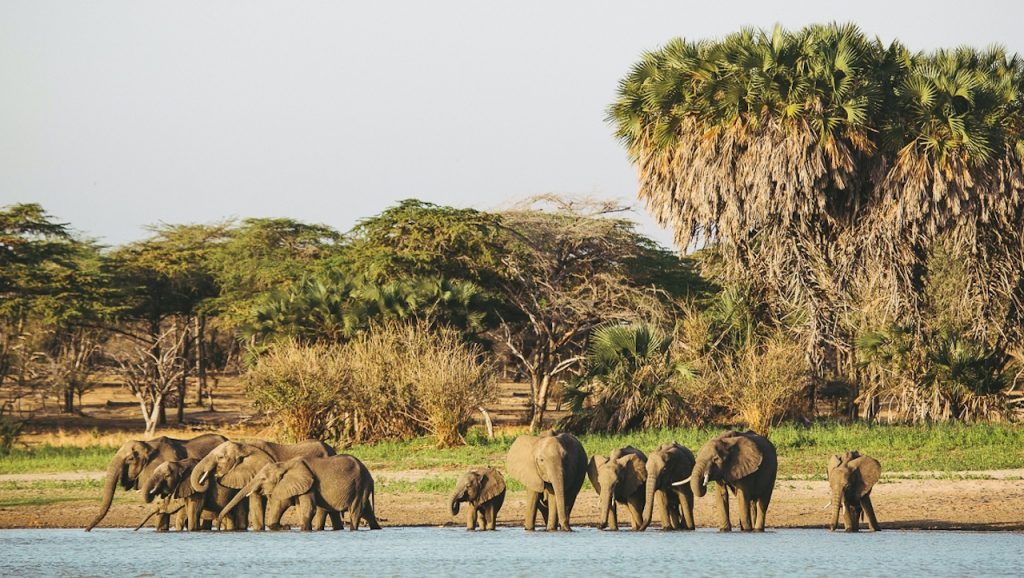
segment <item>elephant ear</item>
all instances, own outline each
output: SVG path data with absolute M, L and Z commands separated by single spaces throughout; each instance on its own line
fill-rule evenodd
M 743 478 L 755 472 L 761 464 L 763 457 L 761 452 L 754 441 L 742 435 L 738 435 L 723 440 L 729 447 L 728 454 L 723 467 L 723 476 L 725 481 L 731 483 Z
M 834 455 L 830 457 L 827 469 L 827 474 L 830 475 L 833 470 L 841 465 L 843 461 L 843 457 L 839 455 Z
M 606 457 L 599 455 L 594 455 L 591 459 L 588 465 L 587 476 L 595 490 L 600 495 L 601 489 L 599 478 L 599 469 L 609 461 Z
M 182 465 L 178 465 L 174 470 L 174 475 L 177 480 L 176 485 L 172 493 L 173 497 L 181 499 L 186 498 L 196 493 L 190 482 L 191 467 L 186 467 Z
M 849 467 L 854 468 L 858 471 L 861 483 L 857 490 L 859 497 L 863 497 L 870 492 L 873 486 L 880 478 L 881 467 L 878 461 L 868 456 L 861 456 L 849 462 Z
M 637 490 L 645 485 L 647 477 L 646 463 L 637 454 L 628 454 L 617 460 L 625 469 L 619 483 L 619 487 L 621 492 L 626 495 L 633 495 Z
M 274 462 L 268 453 L 259 450 L 253 449 L 233 468 L 219 479 L 219 483 L 226 487 L 234 489 L 241 489 L 256 476 L 256 475 L 264 466 Z
M 313 485 L 314 477 L 311 471 L 304 461 L 300 461 L 291 466 L 275 487 L 270 498 L 276 501 L 285 501 L 299 495 L 304 494 L 310 491 Z
M 524 487 L 530 491 L 539 493 L 544 491 L 544 482 L 537 470 L 537 466 L 533 454 L 534 448 L 538 439 L 533 436 L 519 436 L 511 446 L 507 457 L 507 467 L 508 475 L 522 483 Z
M 478 504 L 482 504 L 495 498 L 506 490 L 506 485 L 503 477 L 500 472 L 493 468 L 485 469 L 481 484 L 480 493 L 477 500 Z

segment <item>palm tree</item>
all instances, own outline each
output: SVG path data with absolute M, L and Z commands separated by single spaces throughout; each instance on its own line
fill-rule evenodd
M 566 388 L 566 397 L 572 412 L 564 424 L 571 429 L 590 431 L 622 432 L 640 428 L 663 427 L 679 424 L 686 416 L 686 407 L 678 389 L 678 380 L 693 376 L 693 371 L 687 366 L 674 362 L 670 355 L 671 339 L 656 326 L 644 323 L 627 325 L 608 325 L 595 330 L 591 337 L 583 375 L 576 383 Z
M 1022 62 L 999 49 L 980 52 L 970 48 L 915 55 L 896 41 L 887 46 L 868 38 L 853 24 L 812 25 L 797 31 L 745 29 L 716 41 L 673 40 L 660 49 L 643 55 L 621 82 L 608 116 L 639 173 L 639 196 L 662 224 L 672 224 L 680 250 L 703 242 L 719 245 L 726 260 L 726 280 L 753 283 L 771 300 L 779 317 L 798 311 L 809 356 L 819 378 L 841 366 L 852 372 L 853 331 L 844 325 L 854 286 L 882 281 L 894 319 L 918 323 L 923 304 L 923 278 L 931 245 L 950 240 L 975 262 L 974 275 L 982 300 L 1010 302 L 1008 319 L 1024 319 L 1024 245 L 1020 231 L 1024 208 Z M 1002 325 L 992 316 L 1001 308 L 990 305 L 981 322 L 987 327 Z

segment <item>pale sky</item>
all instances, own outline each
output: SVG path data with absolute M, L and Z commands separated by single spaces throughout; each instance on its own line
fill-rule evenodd
M 912 49 L 998 43 L 1020 52 L 1024 5 L 1013 0 L 805 2 L 619 1 L 332 1 L 92 1 L 0 0 L 0 204 L 36 202 L 83 233 L 113 245 L 144 237 L 146 223 L 210 222 L 228 217 L 286 216 L 348 230 L 358 219 L 375 214 L 400 199 L 414 197 L 441 204 L 493 209 L 539 193 L 581 194 L 635 202 L 635 175 L 604 117 L 619 80 L 642 53 L 676 37 L 718 37 L 746 25 L 799 27 L 811 22 L 852 21 L 886 41 L 899 38 Z M 643 231 L 668 245 L 671 235 L 658 229 L 636 204 Z

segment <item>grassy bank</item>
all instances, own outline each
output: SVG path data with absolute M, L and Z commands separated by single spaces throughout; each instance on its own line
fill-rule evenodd
M 1024 426 L 991 424 L 913 426 L 820 424 L 808 427 L 785 425 L 772 430 L 771 438 L 780 453 L 780 477 L 823 477 L 828 455 L 856 448 L 881 460 L 885 472 L 952 472 L 979 470 L 1024 468 Z M 496 465 L 503 468 L 505 455 L 516 435 L 501 435 L 489 441 L 473 430 L 466 446 L 439 450 L 429 438 L 349 447 L 343 451 L 359 456 L 373 470 L 431 470 L 430 474 L 414 481 L 383 478 L 382 491 L 409 489 L 428 491 L 449 484 L 462 469 L 475 465 Z M 111 446 L 59 447 L 44 444 L 30 449 L 17 449 L 0 458 L 0 474 L 104 470 L 116 448 Z M 631 445 L 647 451 L 666 441 L 674 440 L 696 451 L 704 441 L 722 430 L 718 429 L 682 428 L 648 431 L 619 435 L 587 435 L 579 437 L 589 453 L 607 453 L 618 446 Z

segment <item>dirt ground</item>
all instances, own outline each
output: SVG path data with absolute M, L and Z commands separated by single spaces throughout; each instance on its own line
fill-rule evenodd
M 872 496 L 882 529 L 1024 531 L 1024 469 L 973 473 L 971 477 L 992 479 L 885 479 L 875 487 Z M 768 526 L 779 528 L 820 528 L 827 526 L 829 514 L 825 509 L 829 500 L 827 483 L 822 481 L 783 480 L 778 483 L 768 515 Z M 446 495 L 433 493 L 382 493 L 376 497 L 378 516 L 383 526 L 428 526 L 461 525 L 464 519 L 449 515 Z M 49 528 L 84 527 L 96 513 L 100 497 L 98 492 L 93 500 L 85 499 L 43 506 L 24 506 L 0 508 L 0 528 L 44 527 Z M 140 521 L 145 509 L 140 496 L 129 494 L 125 500 L 114 505 L 100 527 L 134 527 Z M 581 493 L 572 517 L 574 525 L 597 525 L 598 501 L 595 493 L 588 489 Z M 512 492 L 507 497 L 498 521 L 505 526 L 520 526 L 525 508 L 525 492 Z M 717 527 L 717 515 L 713 493 L 696 502 L 695 513 L 698 527 Z M 10 475 L 0 477 L 0 481 L 25 481 L 93 478 L 102 476 L 101 472 L 90 473 Z M 414 479 L 423 473 L 417 472 L 378 472 L 390 479 Z M 620 510 L 620 526 L 629 524 Z M 296 523 L 286 516 L 285 522 Z

